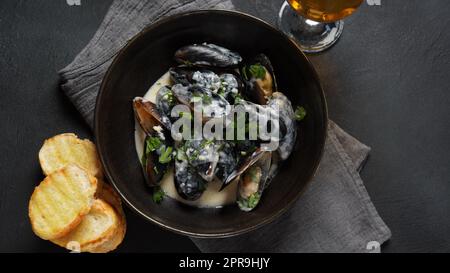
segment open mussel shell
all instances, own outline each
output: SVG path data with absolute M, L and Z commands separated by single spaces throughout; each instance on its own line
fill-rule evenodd
M 157 109 L 156 105 L 151 102 L 139 97 L 133 100 L 133 107 L 136 119 L 146 135 L 144 143 L 144 148 L 142 162 L 143 171 L 146 182 L 150 187 L 158 186 L 167 170 L 169 165 L 165 163 L 161 163 L 159 159 L 161 154 L 166 151 L 169 146 L 171 146 L 173 141 L 170 135 L 170 129 L 166 126 L 162 120 L 163 119 Z M 154 150 L 150 150 L 148 142 L 152 140 L 157 143 L 153 145 Z
M 263 192 L 266 186 L 270 173 L 272 154 L 271 152 L 265 151 L 259 156 L 258 160 L 248 167 L 245 171 L 239 178 L 238 190 L 237 195 L 237 203 L 240 209 L 247 212 L 253 210 L 257 206 L 259 202 Z
M 224 181 L 235 169 L 238 163 L 238 159 L 236 151 L 237 151 L 235 145 L 233 145 L 229 142 L 224 142 L 223 146 L 222 147 L 219 152 L 219 159 L 217 165 L 216 177 L 221 181 Z
M 183 160 L 175 160 L 175 175 L 174 180 L 176 189 L 178 193 L 183 199 L 187 200 L 192 201 L 196 200 L 201 197 L 202 193 L 206 190 L 206 183 L 193 167 L 189 165 L 187 161 Z
M 163 118 L 159 112 L 157 107 L 155 104 L 140 97 L 138 97 L 133 100 L 133 108 L 136 120 L 137 120 L 140 126 L 147 135 L 151 135 L 157 132 L 156 131 L 155 128 L 159 128 L 159 126 L 164 126 L 166 130 L 170 130 L 170 126 L 164 122 Z
M 278 89 L 273 66 L 267 56 L 263 54 L 259 54 L 253 59 L 247 65 L 242 68 L 242 72 L 244 79 L 246 82 L 246 95 L 254 102 L 262 105 L 266 104 L 269 97 Z
M 145 179 L 146 182 L 149 187 L 155 187 L 160 185 L 163 178 L 169 167 L 169 164 L 163 164 L 159 162 L 159 155 L 157 151 L 147 151 L 147 147 L 144 147 L 144 152 L 142 166 Z M 149 136 L 147 136 L 145 143 L 146 143 Z
M 212 44 L 202 43 L 204 44 L 196 44 L 183 47 L 176 51 L 175 55 L 175 59 L 178 63 L 187 65 L 202 66 L 212 67 L 229 68 L 234 68 L 239 66 L 242 61 L 242 57 L 237 53 L 223 47 Z
M 257 148 L 255 151 L 246 157 L 240 160 L 239 164 L 238 162 L 238 167 L 225 179 L 221 188 L 221 190 L 222 190 L 237 178 L 241 176 L 246 170 L 256 162 L 264 155 L 265 151 L 261 148 Z

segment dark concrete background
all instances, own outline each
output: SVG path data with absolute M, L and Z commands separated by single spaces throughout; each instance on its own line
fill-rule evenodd
M 356 14 L 346 20 L 344 33 L 337 45 L 327 52 L 311 57 L 321 78 L 328 98 L 330 117 L 348 131 L 373 148 L 370 159 L 362 173 L 363 180 L 378 211 L 393 232 L 393 237 L 382 249 L 387 252 L 450 252 L 450 246 L 450 77 L 450 33 L 446 30 L 450 23 L 450 1 L 399 0 L 395 1 L 381 0 L 382 6 L 368 6 L 364 4 Z M 62 132 L 74 132 L 83 137 L 93 137 L 74 108 L 59 89 L 57 71 L 69 63 L 93 35 L 112 1 L 108 0 L 81 0 L 82 6 L 68 6 L 65 0 L 36 0 L 32 1 L 2 0 L 0 4 L 0 121 L 0 252 L 54 252 L 63 250 L 33 236 L 27 216 L 28 199 L 35 185 L 43 178 L 38 164 L 37 153 L 44 139 Z M 120 252 L 182 252 L 198 251 L 189 239 L 158 229 L 127 210 L 129 230 Z M 270 22 L 274 22 L 282 0 L 234 0 L 239 9 L 257 15 Z

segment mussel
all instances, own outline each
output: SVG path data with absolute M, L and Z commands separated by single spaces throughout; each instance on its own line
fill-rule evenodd
M 251 62 L 242 68 L 242 73 L 243 77 L 246 82 L 247 86 L 246 91 L 246 95 L 254 102 L 262 105 L 266 104 L 268 99 L 272 94 L 272 93 L 277 91 L 277 84 L 275 76 L 273 67 L 268 57 L 264 54 L 260 54 L 255 57 Z
M 193 84 L 201 86 L 211 90 L 217 92 L 221 85 L 221 81 L 219 76 L 214 72 L 207 69 L 203 69 L 183 65 L 175 67 L 170 69 L 170 78 L 174 84 L 181 84 L 185 86 L 193 85 Z
M 241 157 L 237 166 L 231 173 L 223 180 L 223 184 L 221 188 L 221 190 L 222 190 L 237 178 L 241 176 L 246 170 L 256 162 L 267 152 L 260 148 L 257 148 L 255 151 L 248 155 L 244 157 Z
M 224 142 L 221 146 L 219 150 L 219 157 L 217 165 L 216 177 L 221 181 L 225 181 L 228 177 L 235 169 L 238 163 L 238 157 L 236 148 L 234 144 L 230 142 Z
M 204 120 L 207 120 L 211 118 L 218 118 L 226 116 L 229 112 L 229 108 L 230 104 L 224 97 L 206 88 L 197 85 L 193 85 L 185 86 L 181 84 L 177 84 L 172 87 L 172 92 L 179 102 L 188 106 L 194 111 L 199 111 L 201 110 Z M 195 103 L 201 103 L 201 109 L 195 109 Z
M 292 105 L 290 101 L 283 93 L 279 92 L 275 92 L 272 96 L 268 102 L 268 106 L 276 111 L 273 112 L 278 112 L 279 121 L 280 125 L 280 138 L 278 150 L 281 160 L 286 160 L 291 153 L 294 147 L 297 134 L 297 124 L 295 120 L 295 114 Z
M 243 91 L 244 84 L 240 78 L 236 74 L 230 73 L 225 73 L 220 75 L 221 83 L 221 87 L 218 92 L 221 95 L 229 101 L 234 100 L 234 96 L 238 94 L 242 89 Z
M 239 178 L 238 190 L 237 195 L 237 203 L 240 209 L 247 212 L 252 210 L 256 207 L 259 202 L 268 180 L 271 164 L 272 153 L 266 151 L 259 156 L 257 161 L 253 164 L 248 166 L 247 168 Z
M 200 176 L 205 180 L 209 182 L 213 179 L 216 172 L 217 165 L 219 161 L 219 153 L 220 145 L 214 141 L 205 139 L 200 140 L 188 140 L 184 142 L 183 150 L 186 156 L 186 160 L 191 166 L 195 168 Z
M 159 111 L 161 121 L 165 126 L 167 128 L 171 128 L 172 124 L 172 122 L 170 118 L 171 116 L 171 111 L 173 107 L 174 107 L 176 103 L 176 99 L 173 95 L 171 88 L 168 86 L 162 86 L 158 91 L 156 95 L 156 106 Z
M 175 162 L 175 176 L 174 178 L 175 186 L 179 195 L 186 200 L 192 201 L 196 200 L 201 197 L 202 194 L 206 188 L 206 183 L 196 171 L 192 166 L 190 166 L 186 160 L 181 160 L 177 159 Z
M 154 104 L 141 98 L 135 98 L 133 102 L 134 113 L 137 120 L 146 135 L 142 160 L 142 165 L 144 172 L 144 176 L 148 185 L 152 187 L 158 186 L 169 167 L 169 163 L 172 161 L 173 155 L 172 139 L 170 138 L 170 134 L 162 121 L 161 117 Z
M 175 67 L 170 69 L 170 73 L 171 81 L 175 84 L 179 84 L 186 86 L 195 85 L 204 88 L 225 98 L 229 101 L 231 101 L 233 95 L 238 94 L 244 88 L 244 84 L 238 75 L 231 71 L 227 72 L 222 72 L 196 68 L 197 67 L 181 66 Z
M 176 51 L 175 55 L 175 59 L 178 63 L 187 65 L 202 66 L 212 67 L 229 68 L 234 68 L 238 66 L 242 61 L 242 57 L 237 53 L 223 47 L 218 46 L 213 44 L 204 43 L 202 44 L 196 44 L 183 47 Z

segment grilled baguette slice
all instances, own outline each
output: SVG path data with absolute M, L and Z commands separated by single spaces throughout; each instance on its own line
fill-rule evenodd
M 96 178 L 90 175 L 82 168 L 74 164 L 69 164 L 46 177 L 34 191 L 29 202 L 29 216 L 34 233 L 43 239 L 48 240 L 59 238 L 66 235 L 76 227 L 81 221 L 83 216 L 88 213 L 92 205 L 97 187 L 97 182 Z
M 98 253 L 106 253 L 115 250 L 122 242 L 125 236 L 126 230 L 126 221 L 125 214 L 122 207 L 122 203 L 120 198 L 111 186 L 105 183 L 104 183 L 103 187 L 99 194 L 100 198 L 110 204 L 115 210 L 118 215 L 120 223 L 119 224 L 114 235 L 110 239 L 99 245 L 94 248 L 91 252 Z
M 67 133 L 63 134 L 60 134 L 46 140 L 39 152 L 39 161 L 45 175 L 48 175 L 70 163 L 74 163 L 87 170 L 92 175 L 99 179 L 103 178 L 103 173 L 95 145 L 90 140 L 82 140 L 72 133 Z
M 89 213 L 83 217 L 83 219 L 79 225 L 75 229 L 65 236 L 57 239 L 52 240 L 52 242 L 62 247 L 67 247 L 70 251 L 74 244 L 80 247 L 80 252 L 92 252 L 95 247 L 102 244 L 112 238 L 116 233 L 116 231 L 119 226 L 119 218 L 112 206 L 100 199 L 96 199 L 93 204 Z

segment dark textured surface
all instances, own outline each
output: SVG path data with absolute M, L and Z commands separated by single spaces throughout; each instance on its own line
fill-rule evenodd
M 391 229 L 394 237 L 383 249 L 388 252 L 450 252 L 450 119 L 450 34 L 446 28 L 450 23 L 450 2 L 445 0 L 427 1 L 413 0 L 393 1 L 381 0 L 382 7 L 364 6 L 347 21 L 342 39 L 331 50 L 311 58 L 317 69 L 328 97 L 331 118 L 362 141 L 372 147 L 371 157 L 362 174 L 366 186 L 380 214 Z M 1 117 L 0 190 L 0 251 L 28 252 L 61 250 L 32 235 L 27 216 L 27 202 L 33 188 L 42 178 L 37 159 L 37 153 L 44 138 L 67 131 L 75 132 L 84 137 L 90 136 L 88 128 L 58 88 L 57 71 L 71 61 L 89 40 L 100 23 L 111 0 L 83 0 L 80 7 L 70 7 L 62 0 L 40 0 L 30 1 L 2 0 L 0 4 L 0 113 Z M 129 233 L 120 251 L 197 251 L 188 239 L 161 230 L 128 212 Z M 282 1 L 252 1 L 234 0 L 239 8 L 273 22 Z

